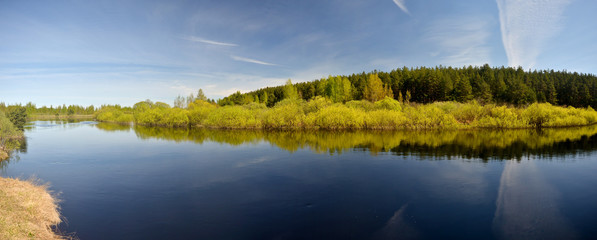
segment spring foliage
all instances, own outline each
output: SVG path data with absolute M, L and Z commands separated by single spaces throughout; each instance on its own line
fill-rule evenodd
M 463 103 L 453 101 L 422 104 L 400 102 L 388 96 L 373 103 L 367 100 L 354 100 L 343 103 L 334 103 L 331 99 L 317 96 L 310 101 L 294 98 L 291 94 L 289 98 L 281 101 L 269 108 L 263 103 L 251 103 L 243 105 L 221 106 L 202 100 L 196 100 L 184 108 L 171 107 L 164 103 L 145 101 L 135 104 L 133 108 L 106 107 L 99 110 L 96 117 L 100 121 L 123 122 L 134 122 L 139 125 L 175 127 L 188 127 L 266 129 L 450 129 L 495 128 L 501 129 L 518 128 L 534 128 L 580 126 L 597 123 L 597 112 L 590 107 L 586 108 L 565 107 L 555 106 L 548 103 L 536 103 L 523 107 L 489 104 L 484 105 L 474 101 Z

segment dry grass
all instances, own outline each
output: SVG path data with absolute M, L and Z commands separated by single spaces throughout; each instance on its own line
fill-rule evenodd
M 34 180 L 25 181 L 17 179 L 7 178 L 0 178 L 0 239 L 63 239 L 62 237 L 54 233 L 51 227 L 61 223 L 57 202 L 47 190 L 47 186 L 36 184 Z

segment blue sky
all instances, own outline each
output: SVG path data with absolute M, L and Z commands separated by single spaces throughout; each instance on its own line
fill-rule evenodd
M 39 106 L 65 104 L 91 105 L 114 104 L 130 105 L 146 99 L 171 103 L 177 95 L 188 95 L 202 88 L 209 98 L 221 98 L 239 90 L 243 92 L 282 84 L 289 78 L 294 82 L 309 81 L 330 75 L 347 74 L 377 70 L 389 71 L 396 68 L 440 65 L 460 67 L 466 65 L 521 66 L 527 69 L 552 69 L 597 74 L 597 0 L 479 0 L 475 1 L 443 0 L 314 0 L 292 1 L 283 0 L 251 1 L 228 0 L 168 1 L 84 1 L 80 0 L 60 1 L 0 0 L 0 101 L 8 103 L 25 103 L 31 101 Z

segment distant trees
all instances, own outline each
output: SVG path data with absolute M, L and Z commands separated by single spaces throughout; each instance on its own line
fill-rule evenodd
M 192 93 L 188 96 L 186 98 L 180 95 L 179 95 L 175 98 L 173 106 L 176 108 L 187 108 L 189 104 L 197 100 L 200 100 L 215 103 L 215 101 L 213 100 L 208 99 L 205 95 L 202 89 L 199 89 L 196 96 Z
M 461 68 L 445 67 L 441 66 L 432 68 L 423 67 L 415 68 L 401 68 L 386 72 L 375 71 L 367 73 L 361 73 L 344 76 L 332 76 L 314 81 L 292 84 L 297 90 L 299 97 L 307 101 L 318 96 L 327 98 L 335 102 L 346 102 L 352 100 L 363 100 L 376 101 L 388 96 L 403 102 L 431 103 L 438 101 L 454 101 L 465 102 L 473 99 L 483 103 L 490 103 L 524 105 L 539 102 L 578 107 L 597 106 L 597 79 L 595 75 L 564 71 L 544 70 L 525 71 L 521 68 L 502 67 L 493 68 L 486 64 L 479 67 L 470 66 Z M 246 93 L 237 92 L 218 101 L 219 106 L 246 104 L 248 98 L 252 102 L 258 101 L 271 107 L 286 97 L 284 89 L 287 85 L 275 87 L 269 87 Z

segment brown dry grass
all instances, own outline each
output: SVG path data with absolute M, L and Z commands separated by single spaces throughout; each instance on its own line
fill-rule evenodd
M 61 222 L 57 202 L 48 191 L 46 185 L 39 185 L 33 180 L 24 181 L 19 179 L 5 178 L 0 178 L 0 239 L 64 239 L 52 231 L 51 226 L 55 226 Z

